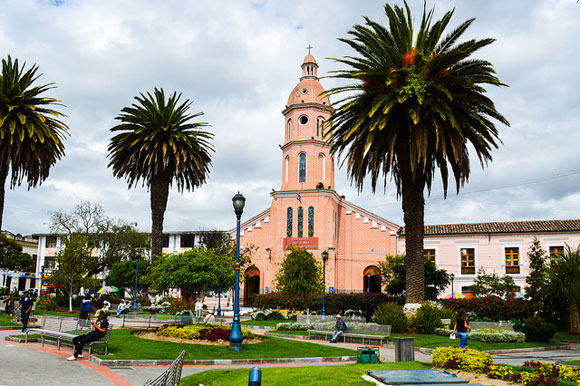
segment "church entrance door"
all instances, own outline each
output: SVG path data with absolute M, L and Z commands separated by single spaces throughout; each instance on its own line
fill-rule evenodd
M 259 294 L 260 290 L 260 272 L 258 268 L 255 267 L 251 267 L 246 270 L 245 275 L 244 298 L 243 302 L 244 306 L 252 306 L 253 302 L 253 297 L 255 294 Z

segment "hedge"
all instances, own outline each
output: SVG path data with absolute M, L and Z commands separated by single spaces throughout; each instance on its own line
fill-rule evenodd
M 496 296 L 489 296 L 470 299 L 442 299 L 441 302 L 445 307 L 453 309 L 457 311 L 462 309 L 469 313 L 475 314 L 478 318 L 487 317 L 496 321 L 517 319 L 521 320 L 533 316 L 537 311 L 541 309 L 540 305 L 529 300 L 521 299 L 502 299 Z

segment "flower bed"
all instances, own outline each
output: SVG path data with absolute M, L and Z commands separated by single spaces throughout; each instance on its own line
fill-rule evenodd
M 432 363 L 434 367 L 446 369 L 456 369 L 481 373 L 485 374 L 491 378 L 520 383 L 526 386 L 545 386 L 558 385 L 558 381 L 580 382 L 580 369 L 562 365 L 548 364 L 536 361 L 525 362 L 524 366 L 530 367 L 531 371 L 526 371 L 516 372 L 511 366 L 499 365 L 493 364 L 493 360 L 489 354 L 466 348 L 448 347 L 440 347 L 432 352 Z
M 518 332 L 514 332 L 502 330 L 480 330 L 476 331 L 469 332 L 468 338 L 471 340 L 484 342 L 489 343 L 521 343 L 526 341 L 526 337 L 524 333 Z M 449 336 L 452 332 L 452 330 L 443 328 L 439 328 L 434 331 L 435 335 L 445 336 Z
M 156 335 L 170 337 L 193 340 L 208 341 L 214 342 L 220 340 L 228 341 L 231 331 L 231 327 L 225 327 L 206 324 L 198 324 L 194 325 L 165 325 L 153 330 Z M 252 339 L 256 337 L 250 330 L 242 329 L 242 333 L 245 339 Z

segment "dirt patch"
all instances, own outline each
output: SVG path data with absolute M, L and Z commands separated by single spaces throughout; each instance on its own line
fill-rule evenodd
M 496 379 L 492 379 L 488 377 L 484 374 L 476 373 L 465 372 L 457 370 L 453 370 L 447 369 L 448 372 L 456 374 L 460 378 L 467 380 L 471 383 L 471 382 L 475 383 L 479 383 L 483 385 L 498 386 L 508 386 L 519 385 L 519 383 L 515 383 Z
M 193 340 L 175 337 L 158 336 L 154 332 L 146 331 L 135 331 L 133 335 L 143 339 L 178 343 L 197 344 L 209 345 L 220 346 L 229 346 L 229 341 L 219 340 L 214 342 L 206 340 Z M 244 339 L 243 344 L 254 344 L 263 342 L 266 339 L 260 338 L 256 338 L 252 339 Z

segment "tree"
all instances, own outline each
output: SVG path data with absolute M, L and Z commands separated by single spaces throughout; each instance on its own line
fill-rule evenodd
M 470 286 L 473 295 L 477 297 L 494 295 L 503 298 L 509 298 L 514 296 L 516 285 L 514 280 L 511 276 L 507 275 L 500 276 L 494 273 L 488 275 L 482 267 L 474 280 L 474 284 Z
M 551 256 L 550 267 L 550 278 L 558 284 L 560 291 L 568 296 L 570 302 L 569 319 L 569 334 L 580 334 L 580 326 L 578 306 L 578 294 L 580 290 L 580 245 L 573 251 L 567 243 L 563 253 Z
M 23 252 L 22 246 L 16 241 L 9 238 L 5 234 L 0 234 L 0 268 L 3 268 L 11 270 L 26 271 L 32 270 L 34 264 L 32 257 L 28 254 Z
M 277 291 L 287 296 L 295 297 L 304 299 L 306 306 L 321 297 L 323 288 L 322 279 L 322 267 L 320 263 L 316 261 L 313 255 L 304 248 L 290 246 L 288 252 L 280 265 L 280 269 L 277 272 L 275 278 L 275 284 Z
M 56 253 L 57 264 L 57 268 L 53 270 L 48 278 L 49 283 L 55 287 L 64 291 L 69 298 L 69 310 L 72 311 L 72 295 L 78 293 L 81 287 L 91 287 L 96 283 L 94 279 L 88 275 L 91 260 L 96 258 L 91 255 L 91 249 L 88 245 L 88 237 L 77 234 L 73 234 L 66 243 L 65 247 L 60 250 Z
M 70 213 L 61 209 L 51 213 L 50 228 L 52 232 L 64 234 L 68 237 L 77 234 L 86 237 L 88 247 L 98 248 L 99 254 L 97 258 L 91 259 L 87 275 L 92 276 L 111 269 L 112 265 L 122 261 L 136 258 L 136 251 L 147 247 L 149 243 L 147 235 L 137 230 L 137 224 L 107 217 L 103 208 L 100 204 L 87 201 L 80 201 Z
M 110 129 L 117 134 L 111 138 L 108 149 L 110 161 L 108 166 L 112 167 L 114 176 L 118 178 L 126 178 L 130 188 L 140 182 L 149 189 L 152 220 L 151 241 L 153 258 L 162 254 L 162 243 L 163 221 L 167 205 L 170 185 L 175 181 L 179 192 L 184 190 L 192 191 L 206 182 L 209 172 L 213 147 L 210 141 L 214 135 L 200 129 L 209 125 L 205 122 L 194 122 L 203 112 L 192 114 L 187 112 L 192 103 L 188 100 L 179 104 L 180 95 L 174 92 L 166 102 L 164 90 L 155 88 L 153 95 L 149 93 L 135 97 L 138 102 L 122 109 L 120 114 L 115 119 L 122 122 Z
M 527 254 L 530 262 L 529 265 L 529 273 L 525 280 L 527 285 L 525 289 L 526 297 L 531 300 L 540 304 L 544 304 L 547 295 L 548 273 L 546 265 L 546 251 L 542 249 L 540 242 L 537 237 L 534 237 Z
M 165 255 L 160 256 L 152 267 L 149 276 L 152 286 L 158 290 L 165 290 L 171 288 L 181 288 L 181 293 L 184 298 L 191 299 L 197 294 L 205 294 L 206 291 L 224 288 L 230 288 L 234 285 L 235 267 L 231 257 L 219 255 L 214 251 L 203 247 L 197 247 L 184 252 Z
M 385 287 L 388 294 L 395 296 L 404 296 L 406 289 L 406 276 L 405 255 L 397 255 L 391 256 L 389 254 L 384 262 L 379 262 L 378 265 L 381 277 L 381 284 Z M 428 300 L 436 300 L 441 292 L 449 285 L 450 281 L 449 276 L 445 270 L 437 269 L 436 265 L 428 258 L 424 258 L 425 286 L 425 298 Z
M 424 272 L 423 255 L 425 187 L 429 193 L 438 172 L 441 176 L 445 195 L 447 194 L 448 178 L 451 171 L 458 191 L 468 179 L 470 171 L 469 146 L 474 150 L 483 167 L 491 158 L 491 149 L 498 147 L 499 137 L 492 118 L 509 126 L 508 121 L 497 111 L 492 100 L 485 95 L 484 84 L 503 86 L 489 62 L 470 58 L 477 50 L 492 43 L 493 39 L 457 41 L 475 19 L 467 20 L 443 38 L 443 34 L 454 12 L 447 12 L 440 21 L 432 22 L 433 10 L 424 10 L 420 26 L 415 34 L 409 5 L 404 7 L 385 5 L 388 27 L 365 17 L 366 26 L 355 25 L 350 32 L 351 39 L 338 39 L 354 49 L 356 55 L 334 60 L 349 67 L 335 72 L 331 77 L 347 80 L 350 84 L 327 90 L 326 96 L 342 95 L 328 121 L 326 133 L 333 154 L 346 155 L 342 162 L 346 162 L 348 175 L 358 190 L 362 191 L 365 179 L 369 175 L 373 193 L 379 180 L 383 180 L 385 190 L 388 178 L 394 180 L 404 213 L 406 248 L 406 302 L 418 303 L 424 300 Z
M 25 71 L 26 62 L 19 66 L 18 58 L 14 60 L 10 56 L 2 61 L 2 71 L 0 75 L 0 229 L 2 229 L 2 222 L 4 206 L 6 180 L 10 174 L 10 189 L 20 186 L 25 179 L 29 189 L 42 183 L 49 175 L 50 168 L 64 155 L 64 138 L 68 131 L 68 126 L 57 118 L 65 116 L 50 107 L 55 106 L 63 106 L 58 100 L 44 96 L 45 92 L 56 87 L 53 83 L 41 85 L 33 85 L 42 74 L 37 74 L 38 66 L 34 65 Z
M 113 264 L 106 278 L 106 282 L 111 285 L 114 285 L 119 288 L 128 289 L 134 297 L 134 293 L 137 264 L 137 260 L 129 260 L 127 261 L 119 262 Z M 150 270 L 150 262 L 145 259 L 138 259 L 138 291 L 149 287 L 150 283 L 148 279 L 148 275 Z

